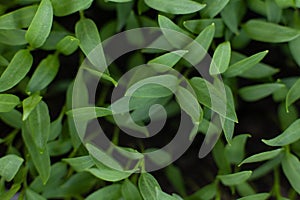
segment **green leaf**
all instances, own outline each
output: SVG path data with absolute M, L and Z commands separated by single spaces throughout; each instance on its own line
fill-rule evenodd
M 213 75 L 220 74 L 226 71 L 229 65 L 231 56 L 231 49 L 230 42 L 224 42 L 217 46 L 217 47 L 214 53 L 210 66 L 210 74 Z
M 178 32 L 181 33 L 188 35 L 190 35 L 190 34 L 176 24 L 171 20 L 168 18 L 162 15 L 158 15 L 158 21 L 159 27 L 166 29 L 170 29 Z M 169 37 L 165 38 L 168 39 L 168 38 Z
M 147 5 L 152 8 L 156 10 L 172 14 L 187 14 L 196 12 L 202 9 L 206 6 L 205 4 L 201 4 L 194 1 L 188 0 L 174 0 L 170 1 L 150 0 L 144 0 Z
M 25 121 L 33 110 L 34 110 L 41 100 L 42 98 L 41 96 L 34 94 L 34 95 L 27 97 L 29 98 L 24 99 L 22 103 L 23 105 L 23 115 L 22 120 Z
M 27 44 L 27 42 L 25 38 L 26 31 L 25 30 L 17 29 L 0 29 L 0 43 L 2 43 L 8 45 L 14 46 Z
M 260 193 L 252 195 L 251 195 L 237 199 L 238 200 L 267 200 L 270 196 L 270 194 L 268 193 Z
M 282 161 L 282 165 L 283 171 L 289 182 L 298 194 L 300 194 L 300 162 L 298 158 L 292 154 L 288 153 L 287 153 L 283 159 Z
M 106 63 L 105 56 L 103 51 L 100 36 L 96 25 L 91 19 L 87 19 L 85 18 L 80 20 L 76 23 L 75 30 L 76 37 L 79 39 L 80 43 L 80 47 L 83 52 L 94 66 L 102 72 L 104 72 L 104 67 L 106 67 Z
M 179 199 L 166 193 L 162 191 L 156 187 L 155 189 L 156 191 L 156 198 L 160 200 L 177 200 Z
M 272 139 L 268 140 L 263 140 L 265 139 L 261 140 L 266 144 L 270 146 L 284 146 L 295 142 L 300 139 L 300 133 L 299 135 L 300 125 L 300 118 L 293 123 L 282 133 L 276 137 Z
M 233 138 L 229 145 L 228 143 L 225 148 L 225 154 L 229 162 L 233 164 L 237 164 L 241 162 L 244 158 L 245 154 L 245 147 L 247 139 L 250 135 L 246 134 L 242 134 L 244 135 L 239 135 Z
M 276 24 L 253 19 L 254 20 L 249 20 L 245 25 L 244 23 L 243 28 L 247 34 L 251 39 L 263 42 L 276 43 L 287 42 L 295 39 L 300 35 L 300 31 L 289 27 L 283 26 Z M 273 34 L 276 33 L 278 34 Z
M 97 107 L 84 107 L 82 108 L 78 108 L 71 110 L 66 113 L 67 115 L 72 117 L 78 120 L 83 120 L 85 121 L 93 119 L 100 117 L 109 116 L 107 115 L 112 115 L 112 111 L 111 110 L 107 108 Z
M 293 104 L 293 103 L 299 99 L 300 99 L 300 93 L 299 89 L 300 85 L 300 79 L 298 79 L 293 85 L 288 92 L 286 96 L 286 108 L 288 111 L 288 107 Z
M 281 154 L 273 159 L 268 161 L 265 163 L 261 165 L 253 171 L 252 176 L 251 174 L 250 180 L 255 180 L 271 172 L 279 165 L 280 165 L 282 158 Z
M 10 63 L 3 73 L 2 74 L 0 78 L 0 92 L 6 91 L 6 90 L 10 89 L 19 83 L 26 75 L 29 71 L 31 67 L 33 60 L 32 56 L 28 50 L 19 50 L 14 56 Z
M 201 11 L 201 15 L 205 17 L 213 18 L 224 9 L 224 7 L 228 4 L 229 0 L 205 0 L 201 3 L 205 3 L 206 5 L 206 7 Z
M 243 172 L 238 172 L 233 174 L 225 175 L 219 175 L 217 176 L 221 181 L 224 185 L 228 186 L 232 186 L 237 185 L 244 182 L 248 179 L 249 179 L 252 173 L 252 171 L 241 171 Z
M 34 141 L 33 141 L 36 145 L 40 152 L 43 152 L 46 147 L 50 132 L 50 117 L 48 109 L 47 104 L 42 101 L 40 102 L 39 102 L 35 108 L 31 113 L 28 118 L 25 122 L 26 126 L 30 132 L 30 133 L 34 139 Z
M 9 112 L 1 113 L 0 111 L 0 116 L 1 120 L 10 126 L 14 128 L 20 129 L 21 128 L 23 123 L 22 122 L 22 114 L 18 111 L 14 109 Z
M 92 167 L 93 165 L 94 167 L 94 162 L 92 158 L 89 156 L 83 156 L 79 157 L 69 158 L 63 159 L 63 161 L 68 163 L 74 170 L 79 171 L 77 172 L 83 171 Z
M 282 15 L 282 9 L 278 6 L 274 0 L 266 0 L 266 10 L 268 21 L 275 23 L 279 23 Z
M 288 128 L 292 123 L 298 119 L 298 111 L 296 107 L 292 105 L 292 106 L 289 107 L 289 112 L 287 112 L 286 107 L 284 103 L 282 103 L 279 105 L 278 112 L 278 116 L 280 124 L 281 130 L 284 130 Z
M 29 200 L 46 200 L 46 198 L 45 198 L 39 194 L 32 190 L 28 188 L 27 188 L 25 192 L 26 199 Z
M 243 164 L 247 163 L 251 163 L 264 161 L 272 159 L 277 156 L 281 153 L 283 149 L 275 149 L 277 150 L 268 151 L 256 154 L 249 157 L 242 161 L 239 165 L 240 167 Z
M 245 58 L 242 60 L 237 62 L 230 66 L 224 74 L 224 76 L 229 77 L 239 76 L 240 75 L 246 71 L 250 69 L 260 62 L 266 55 L 269 52 L 267 51 L 263 51 L 246 58 Z
M 76 51 L 79 45 L 79 40 L 76 38 L 72 36 L 65 36 L 64 38 L 57 43 L 56 47 L 59 52 L 65 55 L 69 55 Z
M 64 16 L 69 15 L 78 11 L 87 9 L 87 7 L 88 9 L 93 1 L 94 0 L 84 0 L 86 1 L 78 0 L 52 0 L 52 3 L 55 17 L 56 16 Z
M 9 112 L 13 110 L 15 106 L 16 106 L 20 103 L 20 99 L 16 96 L 11 94 L 0 94 L 0 112 Z
M 93 193 L 89 195 L 86 199 L 87 200 L 119 200 L 121 196 L 121 191 L 120 193 L 121 187 L 119 184 L 115 184 L 108 186 L 104 187 Z
M 225 118 L 225 120 L 221 115 L 220 117 L 221 123 L 224 125 L 222 126 L 225 137 L 228 143 L 230 144 L 234 133 L 235 122 L 234 122 L 230 120 Z M 229 86 L 225 85 L 226 95 L 226 104 L 229 106 L 227 107 L 233 106 L 233 108 L 235 104 L 233 95 L 231 90 Z M 230 112 L 229 108 L 227 111 L 226 109 L 226 115 L 230 115 L 231 110 Z
M 33 18 L 38 7 L 39 6 L 33 5 L 31 6 L 27 6 L 13 11 L 3 15 L 0 18 L 0 29 L 16 29 L 27 28 L 30 24 Z
M 299 58 L 298 54 L 300 51 L 300 37 L 295 38 L 297 39 L 292 40 L 288 43 L 290 51 L 294 59 L 300 68 L 300 56 Z
M 264 83 L 266 84 L 261 84 L 257 85 L 249 86 L 244 87 L 239 90 L 239 93 L 241 97 L 242 98 L 246 101 L 256 101 L 264 98 L 268 96 L 278 90 L 285 87 L 285 85 L 278 83 Z
M 56 75 L 58 71 L 59 67 L 59 60 L 57 55 L 50 55 L 48 56 L 40 62 L 38 66 L 34 72 L 28 84 L 26 89 L 29 93 L 33 93 L 37 91 L 39 91 L 45 88 L 52 82 Z
M 168 179 L 173 186 L 180 195 L 185 196 L 186 196 L 186 191 L 184 182 L 184 178 L 179 168 L 173 165 L 169 165 L 166 169 L 165 173 Z
M 23 158 L 19 157 L 18 156 L 13 154 L 8 154 L 10 155 L 5 155 L 5 156 L 0 158 L 0 174 L 6 181 L 10 181 L 14 178 L 18 171 L 24 160 Z
M 189 51 L 181 50 L 177 50 L 179 51 L 174 51 L 155 58 L 149 61 L 148 63 L 151 64 L 156 63 L 154 64 L 159 64 L 167 66 L 171 68 L 176 65 L 177 62 Z
M 142 198 L 137 187 L 129 180 L 127 178 L 123 183 L 121 187 L 121 190 L 122 196 L 124 199 L 125 200 L 142 200 Z
M 210 200 L 214 198 L 217 192 L 217 187 L 215 183 L 214 183 L 207 185 L 203 187 L 190 196 L 184 199 L 187 200 L 200 200 L 198 199 L 205 200 Z
M 157 181 L 151 174 L 147 173 L 142 173 L 139 178 L 138 182 L 138 186 L 141 194 L 144 200 L 157 200 L 156 195 L 155 187 L 156 188 L 161 189 Z
M 240 0 L 236 0 L 234 1 L 230 1 L 222 11 L 221 14 L 221 16 L 224 22 L 230 30 L 231 31 L 236 34 L 240 33 L 239 32 L 238 28 L 239 24 L 243 18 L 246 12 L 246 6 L 244 1 Z
M 184 27 L 186 28 L 190 31 L 196 34 L 198 34 L 203 31 L 206 27 L 212 24 L 215 24 L 215 30 L 214 37 L 223 37 L 224 33 L 224 24 L 222 20 L 223 19 L 217 18 L 213 18 L 215 19 L 206 19 L 192 20 L 188 20 L 183 22 Z
M 52 25 L 53 17 L 53 9 L 50 0 L 42 0 L 34 17 L 26 33 L 25 37 L 26 39 L 32 47 L 36 48 L 40 47 L 44 44 L 50 33 Z

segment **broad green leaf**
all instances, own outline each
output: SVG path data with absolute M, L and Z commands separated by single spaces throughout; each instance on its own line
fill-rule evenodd
M 18 171 L 24 160 L 24 159 L 18 156 L 13 154 L 8 154 L 10 155 L 5 155 L 5 156 L 0 158 L 0 176 L 2 176 L 6 181 L 10 181 L 14 178 Z
M 69 15 L 78 11 L 87 9 L 87 7 L 88 9 L 93 1 L 94 0 L 84 0 L 86 1 L 78 0 L 54 0 L 50 1 L 52 2 L 54 14 L 56 16 L 64 16 Z
M 290 51 L 294 59 L 300 68 L 300 59 L 299 55 L 300 49 L 300 37 L 295 38 L 297 39 L 292 40 L 288 43 Z
M 93 193 L 88 196 L 87 196 L 86 200 L 119 200 L 121 196 L 121 186 L 118 184 L 112 184 L 114 185 L 107 186 L 100 189 Z
M 14 109 L 9 112 L 1 113 L 0 111 L 0 116 L 1 120 L 10 126 L 15 128 L 19 129 L 21 128 L 23 123 L 22 122 L 22 115 L 18 110 Z
M 289 112 L 287 112 L 286 107 L 284 103 L 282 103 L 279 105 L 278 112 L 278 116 L 280 124 L 281 130 L 284 130 L 288 128 L 293 122 L 297 120 L 299 115 L 298 116 L 298 111 L 296 107 L 292 105 L 289 108 Z
M 168 179 L 173 186 L 180 195 L 185 196 L 186 196 L 186 191 L 184 183 L 184 179 L 182 174 L 179 168 L 173 165 L 170 165 L 166 168 L 165 173 Z
M 177 200 L 179 199 L 166 193 L 162 191 L 156 187 L 155 189 L 156 193 L 156 198 L 162 200 Z
M 282 165 L 283 171 L 289 182 L 298 194 L 300 194 L 300 162 L 298 158 L 292 154 L 288 153 L 287 153 L 283 159 L 282 161 Z
M 249 86 L 244 87 L 239 90 L 239 93 L 242 99 L 243 99 L 246 101 L 256 101 L 264 98 L 268 96 L 278 90 L 284 87 L 285 87 L 285 85 L 278 83 L 264 83 L 266 84 L 261 84 L 257 85 Z
M 225 148 L 225 155 L 227 156 L 227 160 L 231 163 L 233 164 L 237 164 L 241 162 L 244 158 L 245 154 L 245 147 L 247 139 L 250 136 L 247 134 L 242 134 L 244 135 L 239 135 L 233 138 L 229 145 L 228 143 Z
M 69 55 L 76 51 L 79 45 L 79 40 L 76 38 L 72 36 L 65 36 L 64 38 L 57 43 L 56 47 L 59 52 L 65 55 Z
M 257 64 L 265 57 L 268 52 L 269 51 L 265 51 L 258 53 L 239 61 L 231 65 L 224 74 L 224 76 L 228 77 L 232 77 L 241 75 L 242 74 L 246 71 L 249 70 Z
M 276 43 L 287 42 L 295 39 L 300 35 L 300 31 L 289 27 L 283 26 L 276 24 L 253 19 L 254 20 L 249 20 L 245 25 L 244 23 L 243 28 L 247 34 L 251 39 L 263 42 Z
M 300 125 L 300 118 L 293 123 L 282 133 L 276 137 L 272 139 L 268 140 L 263 140 L 265 139 L 261 140 L 266 144 L 270 146 L 284 146 L 295 142 L 300 139 L 300 133 L 299 135 Z
M 209 108 L 226 118 L 234 122 L 237 122 L 237 117 L 233 105 L 228 104 L 226 97 L 225 90 L 226 89 L 216 85 L 214 85 L 204 79 L 196 77 L 191 79 L 191 84 L 197 96 L 199 102 Z
M 251 195 L 256 194 L 256 192 L 252 187 L 251 185 L 246 182 L 244 182 L 242 183 L 237 185 L 236 187 L 237 191 L 240 195 L 241 196 L 247 196 Z
M 213 18 L 215 19 L 206 19 L 192 20 L 188 20 L 183 22 L 184 27 L 186 28 L 190 31 L 196 34 L 198 34 L 202 32 L 206 27 L 212 24 L 215 24 L 215 30 L 214 37 L 223 37 L 224 31 L 224 24 L 222 20 L 223 19 L 217 18 Z
M 6 90 L 10 89 L 19 83 L 26 75 L 29 71 L 31 67 L 33 60 L 33 59 L 29 51 L 30 50 L 22 50 L 24 49 L 20 50 L 16 53 L 8 66 L 2 74 L 0 78 L 0 92 L 6 91 Z
M 27 97 L 29 98 L 24 99 L 22 103 L 23 109 L 23 115 L 22 120 L 25 121 L 33 110 L 34 110 L 41 100 L 42 98 L 41 96 L 34 94 L 34 95 Z
M 93 119 L 100 117 L 109 116 L 107 115 L 112 115 L 112 111 L 111 110 L 107 108 L 97 107 L 85 107 L 81 108 L 78 108 L 68 111 L 67 114 L 68 115 L 76 119 L 77 120 L 83 120 L 85 121 Z
M 267 16 L 267 15 L 266 11 L 267 13 L 266 5 L 265 1 L 259 0 L 250 0 L 246 3 L 248 3 L 248 6 L 250 10 L 254 11 L 254 12 L 259 14 L 263 16 Z
M 171 68 L 176 65 L 176 63 L 189 51 L 181 50 L 177 50 L 179 51 L 174 51 L 155 58 L 149 61 L 148 63 L 151 64 L 156 63 L 154 64 L 159 64 L 167 66 Z
M 205 17 L 213 18 L 224 9 L 224 7 L 228 4 L 229 0 L 205 0 L 201 3 L 205 3 L 206 5 L 206 7 L 201 11 L 201 15 Z
M 15 106 L 16 106 L 20 103 L 20 99 L 16 96 L 11 94 L 0 94 L 0 112 L 9 112 L 13 110 Z
M 27 42 L 25 38 L 26 31 L 21 29 L 0 29 L 0 43 L 2 43 L 8 45 L 14 46 L 27 44 Z
M 207 185 L 203 187 L 196 192 L 194 193 L 190 196 L 184 199 L 187 200 L 200 200 L 198 199 L 205 200 L 210 200 L 214 198 L 217 192 L 217 187 L 215 183 L 214 183 Z
M 249 157 L 242 161 L 239 165 L 240 167 L 243 164 L 247 163 L 251 163 L 264 161 L 272 159 L 281 153 L 283 149 L 275 149 L 277 150 L 268 151 L 256 154 Z
M 300 93 L 299 89 L 300 85 L 300 79 L 298 79 L 290 89 L 287 94 L 286 97 L 286 108 L 288 111 L 288 107 L 293 104 L 293 103 L 299 99 L 300 99 Z
M 45 198 L 39 194 L 32 190 L 28 188 L 27 188 L 25 192 L 26 199 L 29 200 L 46 200 L 46 198 Z
M 194 1 L 188 0 L 174 0 L 170 1 L 150 0 L 144 0 L 147 5 L 152 8 L 156 10 L 161 11 L 166 13 L 175 14 L 187 14 L 196 12 L 202 9 L 206 6 L 205 4 L 201 4 Z
M 228 186 L 232 186 L 237 185 L 244 182 L 248 179 L 249 179 L 252 173 L 252 171 L 241 171 L 243 172 L 238 172 L 233 174 L 225 175 L 219 175 L 217 176 L 221 181 L 224 185 Z
M 50 167 L 51 167 L 49 154 L 47 148 L 45 148 L 42 153 L 34 141 L 37 139 L 33 138 L 33 134 L 31 132 L 32 130 L 30 126 L 29 127 L 28 118 L 26 123 L 26 120 L 25 123 L 22 128 L 22 137 L 25 144 L 29 153 L 30 157 L 34 164 L 34 165 L 38 172 L 42 181 L 44 184 L 48 181 L 50 174 Z
M 160 186 L 157 181 L 151 174 L 147 173 L 142 173 L 139 178 L 138 182 L 138 186 L 141 194 L 144 200 L 157 200 L 156 195 L 155 187 L 156 188 L 161 189 Z
M 33 18 L 38 7 L 39 6 L 33 5 L 31 6 L 26 6 L 3 15 L 0 18 L 0 29 L 14 29 L 27 28 L 30 24 Z
M 79 157 L 69 158 L 63 159 L 63 161 L 68 163 L 74 170 L 79 171 L 77 172 L 83 171 L 90 168 L 94 165 L 94 162 L 90 156 L 83 156 Z
M 251 195 L 237 199 L 238 200 L 267 200 L 270 196 L 270 194 L 268 193 L 260 193 L 252 195 Z
M 267 17 L 268 21 L 275 23 L 279 23 L 282 15 L 282 9 L 276 4 L 275 0 L 266 0 L 266 9 Z
M 171 20 L 168 18 L 162 15 L 158 15 L 158 23 L 160 28 L 169 29 L 176 31 L 183 34 L 190 35 L 190 34 L 176 24 Z M 168 39 L 168 38 L 169 37 L 165 38 Z
M 230 42 L 224 42 L 217 46 L 217 47 L 214 53 L 210 66 L 210 74 L 213 75 L 224 73 L 227 69 L 229 65 L 231 56 L 231 49 Z
M 40 47 L 40 49 L 49 51 L 52 50 L 56 50 L 56 46 L 59 41 L 63 39 L 63 38 L 69 34 L 67 31 L 63 30 L 58 31 L 54 30 L 52 31 L 51 31 L 47 39 L 43 45 L 43 46 Z
M 59 60 L 57 55 L 49 55 L 44 59 L 42 60 L 34 72 L 28 84 L 26 89 L 29 93 L 33 93 L 37 91 L 39 91 L 45 88 L 52 82 L 56 75 L 58 71 L 59 67 Z
M 102 48 L 100 36 L 96 25 L 91 19 L 87 19 L 86 18 L 79 20 L 76 24 L 75 29 L 75 33 L 80 42 L 80 47 L 83 52 L 94 66 L 102 72 L 104 72 L 104 67 L 106 67 L 106 62 L 104 53 Z
M 273 75 L 280 71 L 279 70 L 272 67 L 263 63 L 258 63 L 249 69 L 244 71 L 240 74 L 238 76 L 245 78 L 254 79 L 259 79 L 272 76 Z M 230 64 L 232 65 L 242 60 L 248 58 L 244 55 L 236 52 L 232 52 Z M 238 73 L 237 71 L 236 73 Z
M 122 196 L 124 199 L 125 200 L 142 200 L 142 198 L 138 189 L 130 180 L 126 179 L 122 184 L 121 189 Z
M 234 1 L 230 1 L 222 11 L 221 14 L 221 16 L 223 20 L 226 25 L 233 33 L 238 34 L 239 32 L 238 27 L 246 12 L 246 6 L 244 1 L 240 0 L 236 0 Z
M 50 33 L 52 25 L 53 17 L 53 9 L 50 0 L 42 0 L 34 17 L 26 33 L 25 37 L 26 39 L 32 47 L 36 48 L 40 47 L 44 44 Z

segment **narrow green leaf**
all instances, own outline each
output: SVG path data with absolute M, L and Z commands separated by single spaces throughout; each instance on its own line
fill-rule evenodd
M 34 110 L 41 100 L 42 98 L 41 96 L 34 94 L 34 95 L 27 97 L 29 98 L 24 99 L 22 103 L 23 107 L 23 115 L 22 120 L 25 121 L 33 110 Z
M 179 61 L 188 51 L 182 50 L 177 50 L 179 51 L 174 51 L 155 58 L 149 61 L 148 63 L 151 64 L 156 63 L 154 64 L 159 64 L 167 66 L 171 68 L 176 65 Z
M 288 111 L 288 107 L 298 100 L 299 98 L 300 100 L 300 93 L 299 89 L 300 85 L 300 79 L 298 79 L 289 90 L 286 96 L 286 108 Z
M 109 186 L 104 187 L 93 193 L 89 195 L 86 199 L 87 200 L 116 200 L 120 199 L 121 195 L 120 189 L 121 191 L 121 186 L 118 184 L 114 184 Z
M 243 172 L 238 172 L 233 174 L 225 175 L 221 175 L 217 176 L 221 181 L 224 185 L 228 186 L 232 186 L 237 185 L 244 182 L 248 179 L 249 179 L 252 173 L 252 171 L 241 171 Z
M 84 107 L 82 108 L 78 108 L 71 110 L 66 113 L 67 115 L 77 119 L 80 120 L 85 120 L 83 121 L 94 119 L 100 117 L 109 116 L 107 115 L 112 115 L 112 111 L 110 109 L 99 107 Z
M 206 200 L 210 200 L 214 198 L 217 192 L 217 187 L 215 183 L 214 183 L 207 185 L 203 187 L 194 193 L 190 196 L 184 199 L 187 200 L 197 200 L 201 199 Z
M 142 200 L 142 198 L 137 187 L 129 180 L 127 178 L 123 183 L 121 187 L 121 190 L 122 196 L 124 199 L 125 200 Z
M 251 86 L 247 86 L 240 89 L 239 92 L 240 96 L 246 101 L 256 101 L 266 97 L 278 90 L 284 87 L 285 87 L 285 85 L 278 83 L 264 83 L 266 84 L 262 84 Z
M 104 67 L 106 67 L 106 62 L 105 57 L 101 43 L 101 41 L 99 33 L 96 25 L 91 19 L 87 19 L 86 18 L 79 20 L 76 24 L 75 29 L 75 33 L 80 42 L 80 47 L 83 52 L 94 66 L 102 72 L 104 72 Z
M 171 20 L 168 18 L 162 15 L 158 15 L 158 23 L 161 28 L 170 29 L 178 32 L 181 33 L 188 35 L 190 34 L 176 24 Z
M 300 49 L 300 37 L 295 38 L 297 39 L 292 40 L 288 43 L 290 51 L 294 59 L 300 68 L 300 59 L 299 55 Z
M 267 200 L 270 196 L 270 194 L 268 193 L 260 193 L 252 195 L 251 195 L 237 199 L 238 200 Z
M 266 144 L 270 146 L 284 146 L 295 142 L 300 139 L 300 133 L 299 135 L 300 125 L 300 118 L 293 123 L 282 133 L 276 137 L 272 139 L 268 140 L 263 140 L 265 139 L 261 140 Z
M 179 199 L 166 193 L 162 191 L 156 187 L 155 189 L 156 193 L 156 198 L 162 200 L 177 200 Z
M 3 15 L 0 18 L 0 29 L 16 29 L 27 28 L 30 24 L 33 18 L 38 7 L 39 6 L 33 5 L 29 6 L 27 6 L 13 11 Z
M 282 156 L 278 155 L 280 156 L 275 157 L 274 159 L 270 160 L 265 163 L 260 165 L 259 167 L 254 170 L 250 178 L 250 180 L 255 180 L 271 172 L 279 165 L 280 165 L 282 158 Z
M 206 27 L 212 24 L 215 24 L 215 30 L 214 37 L 220 38 L 218 37 L 223 37 L 224 33 L 224 24 L 222 20 L 223 19 L 217 18 L 213 18 L 215 19 L 206 19 L 192 20 L 188 20 L 183 22 L 184 27 L 188 29 L 190 31 L 196 34 L 198 34 L 203 31 Z
M 224 42 L 217 46 L 217 47 L 214 53 L 210 66 L 210 74 L 213 75 L 224 73 L 227 69 L 229 65 L 231 56 L 231 49 L 230 42 Z
M 28 50 L 19 50 L 14 56 L 10 63 L 3 73 L 2 74 L 0 78 L 0 92 L 6 91 L 6 90 L 10 89 L 19 83 L 26 75 L 29 71 L 31 67 L 33 60 L 32 56 Z
M 299 115 L 296 106 L 291 105 L 289 108 L 289 110 L 287 113 L 286 107 L 284 103 L 281 103 L 278 108 L 278 116 L 280 124 L 281 130 L 284 130 L 288 128 L 293 122 L 297 120 Z
M 224 74 L 224 76 L 229 77 L 239 76 L 241 74 L 255 66 L 257 64 L 267 55 L 268 51 L 263 51 L 261 52 L 260 52 L 244 59 L 230 66 Z
M 52 25 L 53 17 L 53 9 L 50 0 L 42 0 L 34 17 L 26 33 L 25 37 L 26 39 L 32 47 L 36 48 L 40 47 L 44 44 L 50 33 Z
M 206 7 L 201 11 L 201 15 L 205 17 L 213 18 L 224 9 L 224 7 L 228 4 L 229 0 L 205 0 L 201 3 L 205 3 L 206 5 Z
M 13 154 L 8 154 L 10 155 L 5 155 L 5 156 L 0 158 L 0 174 L 6 181 L 10 181 L 14 178 L 18 171 L 24 160 L 23 158 L 19 157 L 18 156 Z
M 25 38 L 26 31 L 21 29 L 0 29 L 0 43 L 13 46 L 22 45 L 27 44 L 27 42 Z
M 46 200 L 46 198 L 45 198 L 39 194 L 32 190 L 28 188 L 27 188 L 25 192 L 26 199 L 29 200 Z
M 274 0 L 266 0 L 266 10 L 268 21 L 275 23 L 279 23 L 282 15 L 282 9 L 278 6 Z
M 0 111 L 0 116 L 1 120 L 10 126 L 15 128 L 19 129 L 21 128 L 23 123 L 22 122 L 22 114 L 18 111 L 15 109 L 14 109 L 9 112 L 1 113 Z
M 20 103 L 20 99 L 16 96 L 11 94 L 0 94 L 0 112 L 9 112 L 13 110 L 15 106 L 16 106 Z
M 69 55 L 76 51 L 79 45 L 79 40 L 76 38 L 72 36 L 67 36 L 65 37 L 57 43 L 56 47 L 59 52 L 65 55 Z
M 63 161 L 68 163 L 74 170 L 79 171 L 77 172 L 83 171 L 92 167 L 93 165 L 94 167 L 94 162 L 92 158 L 89 156 L 83 156 L 79 157 L 69 158 L 63 159 Z
M 245 25 L 244 23 L 243 28 L 247 34 L 251 39 L 263 42 L 276 43 L 287 42 L 295 39 L 300 35 L 300 31 L 289 27 L 283 26 L 276 24 L 253 19 L 254 20 L 249 20 Z M 276 33 L 278 34 L 273 34 Z
M 247 163 L 251 163 L 264 161 L 272 159 L 281 153 L 283 149 L 275 149 L 277 150 L 268 151 L 256 154 L 249 157 L 242 161 L 239 165 L 240 167 L 243 164 Z
M 55 17 L 56 16 L 64 16 L 69 15 L 78 11 L 87 9 L 87 7 L 88 9 L 93 1 L 94 0 L 84 0 L 86 1 L 78 0 L 52 0 L 52 3 Z
M 34 72 L 28 84 L 26 89 L 29 93 L 33 93 L 41 90 L 48 86 L 53 80 L 55 77 L 58 71 L 59 67 L 59 60 L 57 55 L 50 55 L 48 56 L 40 62 L 38 66 Z
M 196 12 L 202 9 L 206 6 L 205 4 L 201 4 L 194 1 L 188 0 L 174 0 L 170 1 L 150 0 L 144 0 L 147 5 L 152 8 L 156 10 L 172 14 L 187 14 Z
M 142 173 L 139 178 L 138 182 L 138 186 L 142 196 L 144 200 L 157 200 L 156 195 L 155 187 L 156 188 L 161 189 L 160 186 L 157 181 L 151 174 L 147 173 Z
M 300 194 L 300 162 L 298 158 L 292 154 L 288 153 L 287 153 L 283 159 L 282 161 L 282 165 L 283 171 L 289 182 L 298 194 Z

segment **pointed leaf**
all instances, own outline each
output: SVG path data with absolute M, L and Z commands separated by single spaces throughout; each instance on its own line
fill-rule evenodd
M 268 193 L 260 193 L 252 195 L 251 195 L 237 199 L 238 200 L 267 200 L 270 196 L 270 194 Z
M 42 98 L 41 96 L 34 94 L 36 95 L 29 96 L 28 98 L 24 99 L 22 103 L 23 105 L 23 115 L 22 120 L 25 121 L 33 110 L 34 110 L 41 100 Z
M 298 194 L 300 194 L 300 162 L 298 158 L 292 154 L 288 153 L 287 153 L 283 159 L 282 161 L 282 165 L 283 171 L 289 182 Z
M 87 7 L 88 9 L 93 1 L 94 0 L 83 0 L 85 1 L 79 0 L 52 0 L 52 3 L 55 17 L 56 16 L 64 16 L 69 15 L 78 11 L 87 9 Z
M 217 47 L 214 53 L 210 66 L 210 74 L 213 75 L 220 74 L 226 71 L 229 65 L 231 56 L 231 49 L 230 42 L 224 42 L 217 46 Z
M 300 99 L 300 92 L 299 88 L 300 86 L 300 79 L 298 79 L 290 89 L 287 94 L 286 97 L 286 107 L 288 111 L 288 107 L 293 104 L 293 103 L 299 99 Z
M 13 154 L 8 154 L 10 155 L 5 155 L 5 156 L 0 158 L 0 176 L 2 176 L 6 181 L 10 181 L 14 178 L 23 162 L 24 161 L 23 158 L 19 157 L 18 156 Z
M 275 157 L 281 153 L 283 149 L 275 149 L 277 150 L 268 151 L 256 154 L 249 157 L 242 161 L 239 165 L 240 167 L 243 164 L 247 163 L 251 163 L 264 161 L 269 160 Z
M 129 180 L 127 178 L 123 183 L 121 187 L 121 190 L 122 196 L 124 199 L 125 200 L 142 200 L 142 198 L 137 187 Z
M 89 156 L 83 156 L 79 157 L 69 158 L 63 159 L 63 161 L 68 163 L 74 170 L 79 171 L 77 172 L 83 171 L 92 167 L 93 165 L 94 167 L 94 162 L 92 158 Z
M 221 181 L 224 185 L 229 186 L 237 185 L 244 182 L 248 179 L 249 179 L 252 173 L 252 171 L 241 171 L 243 172 L 238 172 L 233 174 L 225 175 L 221 175 L 217 176 Z
M 114 185 L 107 186 L 100 189 L 93 193 L 88 196 L 87 196 L 86 200 L 116 200 L 120 199 L 121 195 L 120 189 L 121 191 L 121 186 L 118 184 L 112 184 Z

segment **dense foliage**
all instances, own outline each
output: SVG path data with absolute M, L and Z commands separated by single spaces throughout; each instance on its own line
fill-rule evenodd
M 241 199 L 245 200 L 282 199 L 300 199 L 300 119 L 298 114 L 300 93 L 300 0 L 93 0 L 0 0 L 0 141 L 1 145 L 0 172 L 0 200 L 15 198 L 33 200 L 45 199 L 132 200 L 178 200 Z M 101 78 L 94 105 L 74 109 L 73 85 L 80 87 L 80 99 L 88 99 L 88 88 L 73 82 L 85 57 L 90 58 L 90 63 L 98 62 L 89 56 L 93 49 L 107 38 L 123 31 L 143 27 L 158 27 L 175 31 L 192 38 L 212 57 L 209 70 L 212 80 L 206 80 L 182 58 L 188 58 L 196 64 L 206 60 L 203 52 L 193 51 L 193 45 L 181 46 L 170 52 L 161 50 L 141 49 L 129 53 L 114 62 L 105 70 L 84 66 L 94 78 Z M 143 169 L 143 162 L 138 163 L 133 170 L 120 171 L 105 164 L 114 162 L 92 144 L 81 142 L 74 118 L 88 120 L 96 117 L 112 142 L 138 157 L 143 157 L 143 153 L 163 146 L 174 137 L 180 117 L 180 107 L 198 128 L 188 136 L 195 141 L 181 158 L 172 164 L 155 172 L 134 173 Z M 110 100 L 112 90 L 118 85 L 123 74 L 137 66 L 145 63 L 166 65 L 183 75 L 196 93 L 191 97 L 174 76 L 161 74 L 154 79 L 162 85 L 148 84 L 135 92 L 129 108 L 133 121 L 142 126 L 149 123 L 149 110 L 152 104 L 160 104 L 164 106 L 168 115 L 166 126 L 158 135 L 147 139 L 139 139 L 127 136 L 112 118 L 113 111 Z M 223 132 L 209 154 L 200 160 L 196 155 L 206 135 L 213 111 L 216 115 Z M 165 35 L 171 45 L 177 45 L 176 37 L 166 31 Z M 143 72 L 136 71 L 135 81 L 143 81 Z M 104 59 L 103 51 L 97 51 L 97 58 Z M 171 91 L 161 86 L 165 84 L 176 89 Z M 221 79 L 224 91 L 218 91 Z M 140 40 L 128 37 L 133 43 Z M 169 69 L 157 68 L 164 71 Z

